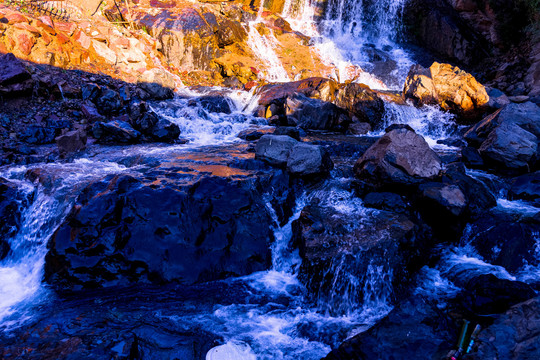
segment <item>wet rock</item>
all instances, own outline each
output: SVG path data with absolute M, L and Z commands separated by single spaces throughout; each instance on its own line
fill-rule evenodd
M 487 187 L 482 182 L 467 175 L 465 167 L 462 163 L 454 163 L 448 165 L 442 175 L 442 182 L 445 184 L 454 185 L 458 186 L 467 199 L 468 207 L 468 211 L 474 216 L 482 214 L 488 209 L 496 206 L 496 199 Z
M 533 103 L 528 102 L 521 104 L 511 104 L 503 108 L 486 117 L 466 132 L 464 136 L 467 141 L 473 145 L 480 145 L 494 129 L 501 125 L 505 124 L 509 125 L 512 124 L 516 125 L 540 138 L 540 107 Z
M 408 208 L 407 204 L 405 202 L 401 196 L 397 194 L 388 192 L 370 192 L 363 198 L 365 207 L 370 207 L 382 210 L 397 212 L 406 212 Z
M 16 185 L 5 179 L 0 177 L 0 217 L 2 220 L 0 223 L 0 260 L 4 259 L 10 250 L 10 246 L 7 240 L 16 234 L 21 224 L 21 198 Z
M 266 107 L 273 103 L 284 103 L 285 99 L 297 93 L 307 97 L 321 100 L 331 102 L 335 99 L 335 93 L 337 89 L 337 83 L 333 80 L 322 78 L 308 78 L 303 80 L 291 82 L 275 84 L 270 84 L 262 86 L 257 92 L 259 96 L 259 104 Z
M 466 118 L 474 118 L 481 115 L 487 105 L 489 98 L 485 89 L 472 75 L 448 64 L 442 64 L 434 62 L 429 69 L 422 68 L 420 65 L 413 66 L 409 72 L 404 89 L 404 96 L 415 101 L 419 104 L 439 104 L 443 110 L 450 111 Z
M 433 211 L 444 218 L 445 217 L 452 216 L 457 217 L 463 214 L 467 207 L 467 200 L 465 196 L 458 186 L 452 185 L 447 185 L 439 183 L 428 183 L 420 185 L 419 190 L 421 193 L 422 201 L 426 207 L 431 208 L 428 212 Z
M 273 135 L 285 135 L 290 137 L 296 140 L 300 141 L 300 131 L 298 128 L 290 126 L 279 126 L 274 130 Z
M 217 41 L 220 48 L 240 42 L 244 41 L 247 37 L 247 32 L 238 21 L 234 21 L 227 19 L 221 19 L 218 25 L 218 29 L 216 33 Z
M 503 315 L 497 319 L 494 323 L 480 332 L 475 345 L 471 354 L 466 357 L 468 359 L 523 359 L 531 360 L 540 358 L 540 298 L 534 298 L 514 306 Z
M 299 143 L 291 148 L 287 161 L 287 170 L 293 175 L 305 177 L 311 177 L 319 175 L 327 175 L 331 169 L 332 170 L 334 165 L 325 149 L 319 146 Z
M 81 110 L 87 120 L 91 122 L 100 121 L 104 121 L 104 117 L 100 114 L 95 106 L 90 102 L 86 102 L 81 105 Z
M 251 180 L 239 181 L 218 177 L 204 177 L 197 181 L 171 182 L 150 177 L 147 181 L 129 176 L 110 176 L 87 187 L 78 198 L 70 217 L 61 224 L 49 243 L 49 252 L 46 258 L 45 277 L 48 282 L 63 289 L 86 287 L 96 287 L 145 282 L 159 283 L 172 282 L 191 284 L 247 274 L 267 269 L 270 263 L 270 242 L 272 238 L 272 221 L 261 195 L 253 190 Z M 165 171 L 163 180 L 171 176 L 178 176 L 174 168 Z
M 466 218 L 468 207 L 468 202 L 466 197 L 458 186 L 431 182 L 420 185 L 419 192 L 415 207 L 422 216 L 422 219 L 431 227 L 436 238 L 440 241 L 446 241 L 453 242 L 458 241 L 461 237 L 463 229 L 466 223 Z
M 292 225 L 293 233 L 292 244 L 298 248 L 303 261 L 300 270 L 300 277 L 316 298 L 325 299 L 321 305 L 327 306 L 330 312 L 350 311 L 351 302 L 362 303 L 365 289 L 363 285 L 369 275 L 369 271 L 376 267 L 378 276 L 374 281 L 380 281 L 375 287 L 374 291 L 388 299 L 402 296 L 406 285 L 406 279 L 411 279 L 411 273 L 421 266 L 421 261 L 416 257 L 426 253 L 426 245 L 423 231 L 404 215 L 384 211 L 374 212 L 360 212 L 342 213 L 331 207 L 308 205 L 303 209 L 299 219 L 294 221 Z M 344 294 L 348 294 L 348 299 L 332 299 L 332 294 Z M 349 282 L 352 277 L 362 279 L 356 284 Z
M 339 89 L 336 95 L 335 104 L 339 107 L 347 110 L 357 118 L 361 122 L 368 123 L 375 129 L 381 129 L 383 116 L 385 111 L 384 102 L 377 94 L 366 85 L 356 83 L 340 84 Z
M 108 115 L 117 113 L 123 106 L 123 102 L 118 92 L 107 88 L 102 90 L 101 95 L 97 99 L 96 104 L 99 112 L 104 115 Z
M 503 108 L 511 103 L 509 99 L 503 92 L 498 89 L 490 89 L 488 92 L 489 99 L 488 106 L 491 108 L 498 109 Z
M 359 360 L 379 359 L 383 360 L 400 359 L 443 359 L 454 346 L 459 332 L 456 319 L 452 318 L 446 311 L 441 311 L 438 301 L 434 302 L 416 295 L 400 303 L 384 318 L 370 329 L 346 341 L 327 355 L 323 360 L 348 360 L 352 359 Z
M 503 266 L 506 270 L 512 274 L 516 274 L 528 264 L 534 265 L 538 263 L 538 259 L 535 256 L 535 248 L 537 245 L 536 234 L 540 225 L 537 218 L 526 217 L 521 219 L 517 219 L 509 214 L 492 210 L 493 211 L 486 212 L 475 221 L 470 224 L 470 228 L 466 234 L 465 240 L 469 242 L 483 259 L 489 263 L 495 265 Z
M 150 134 L 158 122 L 158 116 L 153 112 L 146 112 L 134 120 L 130 122 L 133 127 L 144 134 Z M 131 113 L 136 114 L 140 112 L 140 110 L 133 110 Z
M 504 312 L 512 306 L 535 297 L 536 293 L 530 285 L 519 281 L 514 281 L 506 279 L 501 279 L 492 274 L 483 274 L 474 277 L 462 284 L 458 280 L 453 279 L 455 283 L 463 286 L 464 290 L 458 298 L 462 306 L 469 312 L 470 316 L 499 314 Z
M 18 83 L 22 82 L 30 78 L 31 76 L 25 65 L 22 61 L 18 59 L 11 53 L 8 53 L 0 56 L 0 86 L 6 86 L 11 84 Z
M 364 135 L 371 131 L 372 130 L 372 126 L 368 123 L 364 122 L 354 122 L 348 125 L 347 132 L 348 133 L 352 135 Z
M 260 130 L 254 129 L 247 129 L 237 134 L 237 137 L 243 140 L 250 141 L 252 141 L 259 140 L 266 132 Z
M 149 94 L 150 98 L 158 100 L 163 100 L 172 98 L 174 94 L 173 92 L 176 86 L 175 81 L 171 74 L 159 69 L 152 69 L 144 72 L 140 77 L 138 85 Z
M 99 85 L 92 83 L 84 83 L 81 88 L 82 98 L 85 102 L 87 100 L 95 103 L 101 93 L 101 88 Z
M 217 113 L 230 114 L 232 111 L 230 105 L 228 101 L 225 97 L 221 96 L 216 96 L 209 95 L 205 96 L 202 96 L 196 99 L 193 99 L 190 103 L 190 105 L 200 105 L 204 109 L 208 111 L 213 113 Z
M 525 171 L 530 169 L 538 148 L 538 140 L 536 136 L 520 127 L 514 124 L 506 123 L 495 128 L 488 136 L 479 149 L 480 154 L 486 162 L 502 169 L 520 170 Z
M 530 201 L 540 206 L 540 171 L 537 172 L 521 176 L 515 179 L 509 191 L 508 195 L 511 200 L 525 200 Z
M 461 155 L 465 164 L 472 168 L 480 168 L 484 166 L 484 162 L 478 150 L 473 147 L 466 147 L 461 149 Z
M 127 108 L 128 112 L 133 125 L 136 126 L 133 123 L 134 122 L 138 121 L 144 114 L 148 112 L 148 108 L 147 104 L 143 101 L 142 101 L 135 99 L 130 102 L 128 107 Z
M 154 140 L 160 142 L 168 143 L 172 143 L 177 140 L 181 133 L 180 129 L 177 124 L 173 123 L 168 120 L 161 118 L 159 118 L 157 122 L 153 127 L 151 131 L 151 135 Z
M 54 142 L 55 135 L 56 133 L 55 129 L 47 127 L 43 127 L 35 125 L 31 125 L 26 128 L 23 133 L 19 135 L 20 139 L 30 144 L 40 145 L 45 144 L 49 144 Z
M 297 126 L 305 130 L 320 130 L 345 131 L 350 120 L 343 110 L 331 103 L 316 99 L 310 99 L 298 93 L 287 98 L 285 105 L 285 113 L 289 125 Z
M 274 166 L 285 167 L 287 163 L 290 153 L 293 147 L 298 144 L 298 141 L 286 135 L 263 135 L 258 141 L 255 148 L 255 155 L 257 159 L 260 159 Z
M 80 151 L 86 148 L 87 138 L 87 133 L 81 130 L 73 130 L 66 133 L 56 138 L 56 142 L 60 156 L 65 157 L 66 155 Z
M 107 144 L 129 144 L 138 142 L 141 134 L 136 130 L 132 128 L 130 124 L 124 121 L 116 120 L 109 122 L 96 122 L 92 128 L 93 135 L 100 143 Z
M 427 179 L 433 179 L 438 175 L 441 169 L 441 161 L 437 155 L 429 146 L 421 136 L 412 131 L 405 129 L 397 129 L 389 132 L 383 136 L 365 152 L 362 156 L 356 163 L 354 168 L 356 177 L 373 183 L 380 187 L 387 184 L 412 184 Z

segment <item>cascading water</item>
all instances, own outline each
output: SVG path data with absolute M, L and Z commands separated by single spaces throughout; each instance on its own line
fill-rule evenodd
M 264 35 L 259 32 L 258 25 L 263 22 L 263 9 L 264 0 L 260 0 L 257 17 L 255 20 L 248 23 L 248 38 L 247 42 L 249 46 L 259 58 L 266 66 L 266 74 L 265 79 L 271 82 L 282 82 L 291 81 L 279 58 L 275 50 L 278 45 L 278 42 L 271 30 Z
M 19 230 L 13 238 L 7 240 L 12 250 L 7 258 L 0 262 L 0 327 L 9 327 L 19 324 L 26 319 L 24 312 L 24 302 L 33 303 L 47 299 L 42 283 L 44 259 L 47 252 L 47 241 L 67 215 L 70 209 L 77 192 L 86 182 L 110 174 L 125 171 L 126 168 L 115 163 L 105 162 L 95 162 L 87 160 L 79 160 L 72 163 L 63 165 L 51 164 L 32 167 L 16 167 L 0 173 L 0 176 L 10 180 L 19 185 L 20 190 L 26 193 L 31 203 L 22 215 L 23 220 Z M 54 177 L 54 185 L 50 188 L 46 188 L 41 184 L 36 187 L 25 178 L 25 174 L 35 168 L 41 169 Z
M 333 0 L 326 3 L 324 16 L 317 16 L 317 9 L 322 5 L 316 1 L 300 0 L 287 2 L 282 13 L 291 24 L 294 29 L 312 37 L 314 44 L 322 59 L 337 69 L 337 77 L 341 82 L 354 79 L 375 89 L 400 89 L 404 82 L 408 70 L 412 63 L 408 54 L 396 44 L 398 35 L 401 11 L 406 0 L 385 0 L 381 1 L 359 0 Z

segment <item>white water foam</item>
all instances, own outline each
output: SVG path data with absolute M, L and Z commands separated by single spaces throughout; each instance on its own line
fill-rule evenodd
M 7 257 L 0 263 L 0 327 L 7 328 L 17 326 L 29 317 L 25 315 L 26 307 L 46 299 L 47 293 L 42 284 L 44 260 L 47 252 L 47 242 L 59 225 L 65 218 L 70 210 L 74 199 L 75 189 L 80 188 L 89 180 L 101 177 L 107 174 L 123 172 L 126 168 L 115 163 L 103 162 L 95 162 L 85 159 L 81 159 L 69 164 L 50 164 L 30 166 L 18 166 L 0 172 L 0 176 L 18 184 L 20 189 L 30 195 L 34 192 L 34 198 L 29 206 L 22 214 L 23 221 L 19 230 L 14 237 L 8 240 L 11 250 Z M 29 169 L 39 168 L 54 177 L 54 189 L 46 189 L 40 185 L 34 190 L 34 185 L 24 179 L 24 175 Z
M 266 120 L 253 116 L 252 114 L 257 105 L 258 98 L 251 93 L 243 91 L 226 90 L 219 88 L 211 88 L 201 91 L 196 91 L 185 88 L 181 90 L 173 100 L 163 101 L 152 105 L 152 110 L 164 118 L 178 125 L 181 131 L 181 136 L 189 141 L 190 146 L 218 145 L 240 141 L 236 135 L 242 131 L 254 126 L 266 126 Z M 222 96 L 226 99 L 231 109 L 230 114 L 209 111 L 196 102 L 198 98 L 212 94 Z

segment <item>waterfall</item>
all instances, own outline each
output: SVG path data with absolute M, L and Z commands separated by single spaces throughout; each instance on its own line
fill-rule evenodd
M 105 162 L 97 162 L 81 159 L 69 164 L 52 164 L 30 167 L 24 166 L 12 168 L 0 173 L 0 176 L 18 184 L 20 190 L 33 198 L 32 203 L 22 212 L 22 220 L 20 229 L 14 237 L 8 240 L 11 250 L 7 257 L 0 262 L 0 327 L 7 327 L 20 325 L 26 318 L 24 314 L 24 303 L 38 303 L 47 299 L 47 293 L 42 284 L 44 262 L 47 251 L 47 242 L 70 211 L 78 189 L 90 181 L 108 174 L 121 172 L 127 169 L 115 163 Z M 54 178 L 52 188 L 41 185 L 35 185 L 25 179 L 25 174 L 33 169 L 43 169 L 49 177 Z
M 401 89 L 409 68 L 413 64 L 407 53 L 395 43 L 398 38 L 401 12 L 407 0 L 331 0 L 326 3 L 325 12 L 322 16 L 317 16 L 317 8 L 322 5 L 314 0 L 291 0 L 286 2 L 282 14 L 291 24 L 294 29 L 312 37 L 315 47 L 321 58 L 328 65 L 336 68 L 340 82 L 354 79 L 375 89 Z M 374 62 L 385 63 L 392 66 L 383 66 L 380 70 Z

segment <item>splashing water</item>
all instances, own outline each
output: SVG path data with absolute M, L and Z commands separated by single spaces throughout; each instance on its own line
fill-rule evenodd
M 19 185 L 19 188 L 29 196 L 35 192 L 34 198 L 31 204 L 22 214 L 23 221 L 18 232 L 13 238 L 8 240 L 12 251 L 0 264 L 0 321 L 3 327 L 19 326 L 26 318 L 24 303 L 33 303 L 45 300 L 47 294 L 42 284 L 44 260 L 47 252 L 47 242 L 58 226 L 65 218 L 69 212 L 75 196 L 74 190 L 83 186 L 88 181 L 108 174 L 123 172 L 126 168 L 115 163 L 103 162 L 94 162 L 86 159 L 82 159 L 69 164 L 50 164 L 38 166 L 50 174 L 54 174 L 56 182 L 54 189 L 47 189 L 40 185 L 35 189 L 33 184 L 24 179 L 24 174 L 33 167 L 16 167 L 0 173 L 0 176 L 10 180 Z
M 153 104 L 152 109 L 160 116 L 178 125 L 181 131 L 181 137 L 189 140 L 191 145 L 201 146 L 222 144 L 240 141 L 235 135 L 255 125 L 267 125 L 265 120 L 252 115 L 258 99 L 251 93 L 240 91 L 234 91 L 215 88 L 200 92 L 187 89 L 182 89 L 174 99 Z M 232 113 L 223 113 L 204 108 L 197 100 L 203 96 L 216 94 L 223 97 L 227 102 Z
M 412 62 L 409 55 L 395 43 L 400 25 L 400 15 L 406 0 L 384 0 L 378 1 L 356 0 L 332 0 L 327 3 L 324 16 L 317 16 L 317 7 L 321 5 L 315 1 L 301 0 L 295 2 L 291 0 L 286 2 L 282 14 L 288 21 L 294 30 L 302 32 L 312 38 L 315 48 L 326 65 L 334 66 L 337 71 L 336 78 L 341 82 L 354 79 L 356 82 L 363 83 L 374 89 L 401 89 Z

